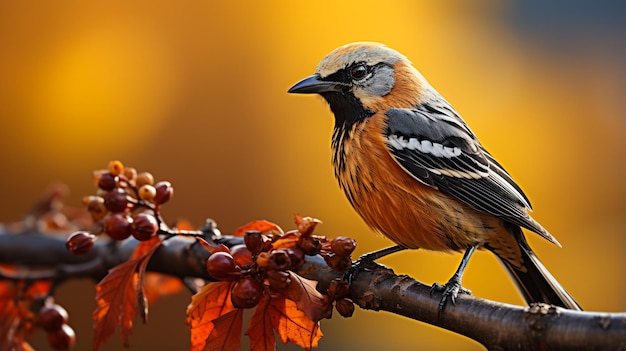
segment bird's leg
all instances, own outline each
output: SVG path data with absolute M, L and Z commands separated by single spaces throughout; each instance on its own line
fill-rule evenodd
M 462 277 L 471 256 L 477 248 L 478 244 L 475 245 L 470 246 L 465 252 L 459 266 L 454 274 L 447 283 L 443 285 L 436 283 L 432 285 L 432 291 L 443 291 L 442 298 L 439 304 L 439 312 L 443 311 L 449 298 L 454 305 L 458 293 L 472 294 L 470 290 L 466 289 L 461 286 Z
M 363 269 L 376 260 L 386 256 L 393 253 L 401 251 L 407 248 L 398 245 L 393 246 L 389 247 L 383 249 L 372 252 L 367 253 L 361 256 L 354 262 L 349 270 L 344 273 L 344 279 L 351 284 L 358 271 Z

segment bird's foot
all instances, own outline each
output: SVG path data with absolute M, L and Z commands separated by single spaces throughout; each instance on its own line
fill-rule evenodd
M 455 304 L 455 301 L 459 293 L 471 295 L 471 291 L 461 286 L 460 278 L 456 274 L 445 284 L 434 283 L 431 288 L 431 294 L 436 291 L 442 291 L 442 297 L 439 303 L 439 312 L 443 311 L 449 299 L 452 304 Z
M 376 264 L 374 261 L 378 259 L 388 255 L 405 249 L 404 247 L 398 246 L 393 246 L 384 249 L 364 254 L 354 261 L 351 266 L 344 274 L 344 280 L 351 284 L 358 272 L 366 269 Z
M 356 277 L 359 272 L 365 270 L 370 267 L 376 264 L 374 261 L 377 257 L 375 257 L 375 253 L 369 253 L 362 256 L 352 263 L 351 267 L 344 273 L 344 280 L 347 281 L 350 286 Z

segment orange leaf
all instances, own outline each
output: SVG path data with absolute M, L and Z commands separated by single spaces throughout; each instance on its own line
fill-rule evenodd
M 204 239 L 200 237 L 195 237 L 196 241 L 200 243 L 203 248 L 212 254 L 216 252 L 225 252 L 230 253 L 230 251 L 228 247 L 227 247 L 223 244 L 216 245 L 208 242 Z
M 331 305 L 327 303 L 327 298 L 316 289 L 317 281 L 307 279 L 291 271 L 289 271 L 291 281 L 288 287 L 282 292 L 286 298 L 296 303 L 297 308 L 303 312 L 309 319 L 316 322 L 324 318 L 330 317 Z
M 145 255 L 151 250 L 155 249 L 155 246 L 159 246 L 160 245 L 162 241 L 161 240 L 158 236 L 155 236 L 145 241 L 139 241 L 139 242 L 133 253 L 133 254 L 130 259 L 132 260 L 135 259 L 140 258 Z
M 265 220 L 258 220 L 249 223 L 241 227 L 237 228 L 233 234 L 235 236 L 244 236 L 246 232 L 254 230 L 262 232 L 271 232 L 283 234 L 283 230 L 276 224 Z
M 12 343 L 8 349 L 6 350 L 17 351 L 35 351 L 35 349 L 29 344 L 24 340 L 24 333 L 20 333 L 20 334 L 14 336 Z M 0 350 L 5 350 L 4 348 L 0 348 Z M 0 342 L 0 347 L 2 347 L 1 343 Z
M 236 309 L 213 320 L 214 328 L 208 338 L 203 351 L 236 351 L 240 350 L 242 325 L 243 319 L 243 309 Z
M 138 267 L 137 283 L 136 287 L 137 291 L 137 299 L 140 315 L 144 323 L 147 323 L 148 309 L 148 303 L 145 291 L 146 274 L 146 270 L 149 259 L 162 243 L 161 239 L 156 236 L 149 240 L 140 242 L 133 255 L 133 257 L 140 257 L 139 254 L 142 254 L 143 259 Z M 130 329 L 132 326 L 132 321 L 128 327 L 128 335 L 126 338 L 130 335 Z M 127 344 L 127 340 L 124 339 L 124 333 L 121 334 L 125 345 Z
M 228 281 L 220 281 L 206 284 L 196 294 L 192 296 L 192 300 L 187 309 L 187 323 L 191 330 L 191 351 L 199 351 L 204 349 L 207 340 L 215 326 L 212 321 L 236 309 L 232 304 L 230 297 L 232 288 L 234 282 Z
M 251 351 L 274 351 L 275 349 L 276 342 L 269 311 L 270 301 L 271 297 L 266 293 L 257 306 L 252 316 L 246 333 L 250 338 L 250 345 Z
M 19 291 L 21 299 L 28 299 L 33 300 L 45 297 L 49 292 L 52 286 L 52 282 L 49 280 L 38 280 L 27 283 L 23 281 L 19 281 L 17 285 L 8 281 L 0 282 L 0 299 L 2 299 L 4 294 L 10 294 L 15 297 Z M 16 273 L 17 269 L 15 266 L 6 264 L 0 264 L 0 271 L 3 275 L 10 276 Z
M 20 323 L 21 318 L 20 317 L 19 306 L 15 301 L 15 290 L 9 287 L 10 282 L 0 282 L 0 286 L 5 286 L 6 289 L 2 289 L 0 297 L 0 350 L 13 350 L 15 343 L 14 338 Z
M 52 286 L 52 282 L 47 280 L 39 280 L 27 286 L 29 287 L 26 292 L 26 296 L 33 299 L 42 298 L 48 294 Z
M 94 326 L 93 350 L 98 350 L 104 345 L 115 331 L 116 326 L 122 326 L 121 337 L 122 343 L 127 347 L 132 325 L 132 320 L 136 313 L 139 305 L 141 304 L 143 318 L 148 313 L 145 304 L 145 297 L 143 291 L 143 278 L 149 259 L 161 244 L 161 240 L 153 238 L 138 245 L 132 259 L 111 269 L 107 275 L 96 285 L 96 299 L 97 307 L 93 314 Z
M 281 237 L 271 244 L 273 249 L 288 248 L 296 246 L 301 239 L 299 233 L 294 231 L 290 231 L 281 236 Z
M 177 293 L 181 291 L 184 287 L 184 286 L 180 279 L 176 277 L 158 273 L 148 272 L 145 277 L 143 286 L 145 295 L 148 303 L 150 305 L 156 301 L 160 297 Z
M 178 219 L 177 219 L 175 224 L 174 227 L 178 230 L 185 230 L 190 231 L 195 229 L 195 228 L 188 219 L 180 218 Z
M 292 342 L 309 351 L 313 347 L 317 347 L 319 340 L 323 335 L 319 327 L 319 323 L 311 320 L 302 311 L 298 309 L 295 302 L 281 297 L 275 297 L 270 300 L 269 312 L 273 327 L 276 331 L 283 343 Z
M 32 331 L 34 324 L 30 321 L 33 315 L 25 301 L 31 302 L 48 294 L 51 286 L 50 281 L 37 281 L 32 284 L 26 284 L 22 282 L 15 283 L 7 281 L 0 281 L 0 350 L 23 351 L 33 351 L 33 348 L 25 341 L 25 337 Z M 5 265 L 3 269 L 8 268 Z

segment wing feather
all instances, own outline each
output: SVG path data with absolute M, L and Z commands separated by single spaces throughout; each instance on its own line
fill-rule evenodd
M 388 122 L 386 133 L 388 149 L 400 166 L 416 179 L 453 197 L 479 211 L 490 213 L 507 221 L 527 228 L 544 236 L 549 235 L 539 224 L 530 217 L 527 211 L 531 206 L 525 194 L 504 169 L 483 147 L 455 110 L 442 98 L 432 98 L 431 101 L 425 102 L 412 109 L 391 109 L 387 112 Z

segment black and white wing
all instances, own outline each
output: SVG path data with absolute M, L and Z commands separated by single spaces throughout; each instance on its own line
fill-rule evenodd
M 529 201 L 523 192 L 510 176 L 481 145 L 474 135 L 457 113 L 443 98 L 421 104 L 412 109 L 391 109 L 387 112 L 388 122 L 386 134 L 388 149 L 400 166 L 419 181 L 457 199 L 475 209 L 492 214 L 509 222 L 532 230 L 552 241 L 557 242 L 545 229 L 529 216 L 527 210 L 531 208 Z

